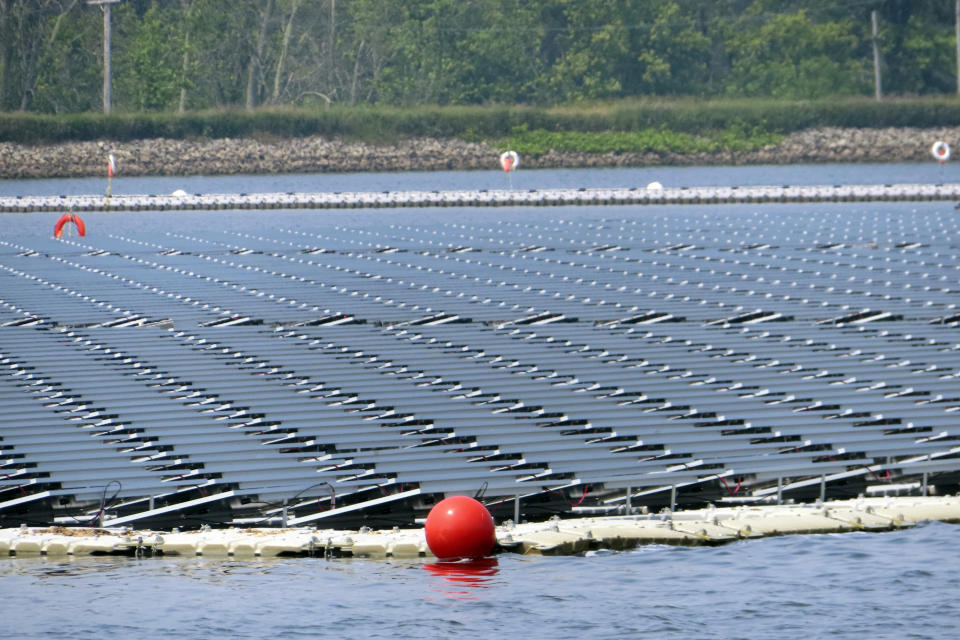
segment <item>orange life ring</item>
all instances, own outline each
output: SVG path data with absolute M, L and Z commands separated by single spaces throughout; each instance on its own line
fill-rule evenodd
M 85 236 L 85 225 L 81 218 L 73 214 L 64 214 L 57 222 L 54 228 L 54 232 L 55 238 L 61 238 L 63 233 L 64 228 L 67 223 L 73 223 L 77 230 L 79 236 Z

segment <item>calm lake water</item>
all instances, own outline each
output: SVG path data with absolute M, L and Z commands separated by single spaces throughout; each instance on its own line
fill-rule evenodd
M 642 547 L 626 553 L 598 552 L 579 557 L 546 558 L 503 554 L 484 566 L 451 566 L 419 561 L 289 559 L 249 560 L 186 558 L 0 558 L 0 638 L 324 638 L 577 638 L 837 638 L 954 638 L 960 628 L 958 526 L 933 523 L 894 533 L 787 537 L 745 541 L 713 548 Z M 197 193 L 583 187 L 636 187 L 658 179 L 664 186 L 948 182 L 958 180 L 953 167 L 933 164 L 609 170 L 521 171 L 507 178 L 501 171 L 193 178 L 116 178 L 113 194 L 168 193 L 178 188 Z M 0 195 L 81 194 L 104 192 L 105 179 L 0 181 Z M 7 232 L 49 235 L 55 214 L 9 214 Z M 325 218 L 370 225 L 383 219 L 384 213 L 324 212 Z M 458 216 L 483 218 L 526 215 L 527 211 L 506 209 L 457 210 Z M 601 208 L 570 207 L 549 211 L 556 217 L 606 215 Z M 136 215 L 147 227 L 175 219 L 147 213 Z M 442 212 L 405 210 L 403 215 L 438 219 Z M 168 215 L 200 224 L 208 218 L 187 212 Z M 953 207 L 952 203 L 914 205 L 904 202 L 889 207 Z M 312 212 L 270 214 L 311 219 Z M 204 215 L 222 221 L 225 212 Z
M 483 567 L 442 566 L 422 561 L 287 559 L 242 561 L 194 558 L 150 558 L 0 559 L 0 598 L 3 622 L 0 636 L 11 638 L 324 638 L 478 638 L 517 637 L 529 639 L 701 638 L 746 639 L 777 638 L 954 638 L 960 630 L 957 577 L 960 561 L 956 550 L 960 527 L 932 522 L 905 531 L 768 538 L 705 548 L 646 546 L 627 552 L 596 552 L 576 557 L 499 556 Z
M 124 177 L 122 173 L 112 182 L 111 193 L 116 195 L 168 194 L 177 189 L 193 193 L 312 192 L 480 189 L 611 188 L 636 188 L 657 180 L 665 187 L 854 184 L 950 183 L 960 181 L 960 165 L 931 163 L 869 164 L 776 165 L 744 167 L 661 167 L 630 169 L 519 170 L 510 174 L 497 170 L 432 172 L 318 174 L 252 176 Z M 108 181 L 104 178 L 40 180 L 0 180 L 0 196 L 35 195 L 76 195 L 104 193 Z

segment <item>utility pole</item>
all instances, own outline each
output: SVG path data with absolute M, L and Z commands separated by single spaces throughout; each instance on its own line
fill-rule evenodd
M 882 87 L 880 65 L 878 26 L 878 21 L 877 10 L 871 11 L 872 29 L 873 53 L 875 84 L 875 97 L 877 101 L 882 101 Z M 958 0 L 958 7 L 960 7 L 960 0 Z
M 956 41 L 957 63 L 957 92 L 960 96 L 960 0 L 956 0 L 955 11 L 955 27 Z
M 110 113 L 111 109 L 111 5 L 119 2 L 122 0 L 86 0 L 87 4 L 93 6 L 100 6 L 103 12 L 104 16 L 103 55 L 104 59 L 103 66 L 103 110 L 104 114 Z

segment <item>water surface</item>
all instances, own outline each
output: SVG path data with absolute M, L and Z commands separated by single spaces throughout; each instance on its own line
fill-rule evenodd
M 960 527 L 932 522 L 906 531 L 778 537 L 700 548 L 648 546 L 625 552 L 598 551 L 575 557 L 500 556 L 479 566 L 445 568 L 424 560 L 314 559 L 237 560 L 222 558 L 13 558 L 0 560 L 0 599 L 3 603 L 3 637 L 20 638 L 323 638 L 492 638 L 559 639 L 610 638 L 834 638 L 952 638 L 960 630 L 956 580 L 960 560 L 955 552 Z
M 509 174 L 493 169 L 489 171 L 470 171 L 297 174 L 246 176 L 126 177 L 121 174 L 112 181 L 111 194 L 119 195 L 168 194 L 179 188 L 190 193 L 316 192 L 486 189 L 611 188 L 638 188 L 658 180 L 664 187 L 731 186 L 938 183 L 950 183 L 960 180 L 960 170 L 949 164 L 943 166 L 931 163 L 868 164 L 773 165 L 726 167 L 655 167 L 612 169 L 556 169 L 522 170 Z M 55 195 L 83 195 L 105 193 L 107 178 L 0 180 L 0 196 Z

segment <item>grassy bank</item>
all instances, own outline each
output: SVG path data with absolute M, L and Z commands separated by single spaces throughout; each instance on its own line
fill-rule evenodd
M 409 137 L 457 138 L 468 141 L 482 141 L 503 149 L 509 147 L 530 155 L 550 149 L 585 152 L 632 151 L 645 150 L 683 152 L 754 149 L 773 144 L 792 132 L 815 127 L 877 128 L 884 127 L 944 127 L 960 125 L 960 99 L 950 97 L 877 101 L 865 98 L 819 101 L 718 100 L 714 101 L 631 101 L 544 108 L 513 106 L 441 107 L 408 109 L 366 106 L 338 106 L 317 110 L 206 111 L 181 114 L 167 113 L 42 115 L 17 113 L 0 113 L 0 142 L 31 144 L 93 140 L 125 141 L 156 138 L 193 139 L 247 138 L 270 139 L 315 136 L 337 137 L 374 143 L 392 142 Z
M 614 152 L 619 153 L 706 153 L 723 150 L 732 151 L 750 151 L 777 144 L 784 139 L 785 134 L 768 132 L 757 128 L 748 131 L 741 126 L 733 125 L 720 130 L 708 130 L 695 134 L 675 131 L 665 128 L 649 128 L 627 131 L 548 131 L 541 129 L 530 131 L 518 129 L 508 136 L 487 142 L 500 149 L 512 149 L 523 155 L 542 155 L 551 150 L 563 152 L 600 153 Z

